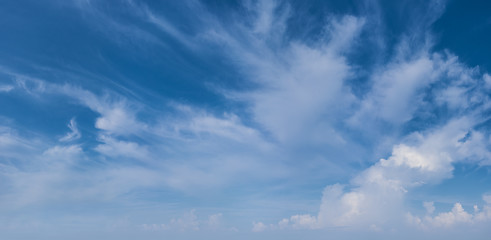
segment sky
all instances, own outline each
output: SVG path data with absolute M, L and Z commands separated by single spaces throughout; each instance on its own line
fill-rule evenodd
M 171 1 L 127 0 L 108 1 L 94 0 L 0 1 L 0 193 L 0 239 L 7 239 L 335 239 L 488 239 L 491 234 L 491 49 L 491 3 L 483 0 L 388 1 L 251 0 L 235 1 L 199 0 Z

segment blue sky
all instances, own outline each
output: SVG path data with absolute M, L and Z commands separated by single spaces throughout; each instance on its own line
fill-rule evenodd
M 485 1 L 315 1 L 246 0 L 242 1 L 169 1 L 25 0 L 0 3 L 0 220 L 0 239 L 386 239 L 488 239 L 491 221 L 491 64 L 488 57 L 491 53 L 491 5 Z

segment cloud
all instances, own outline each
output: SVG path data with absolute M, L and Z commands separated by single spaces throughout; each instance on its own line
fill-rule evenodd
M 261 232 L 266 230 L 267 228 L 267 227 L 264 223 L 260 222 L 253 222 L 253 224 L 252 231 L 255 232 Z
M 19 135 L 17 131 L 14 128 L 6 126 L 0 126 L 0 156 L 7 159 L 12 158 L 19 158 L 24 154 L 29 153 L 33 151 L 41 144 L 39 141 L 26 139 Z
M 445 213 L 441 213 L 434 217 L 433 222 L 434 225 L 439 226 L 449 226 L 458 223 L 466 223 L 471 222 L 473 216 L 465 211 L 460 203 L 456 203 L 450 212 Z
M 132 158 L 141 161 L 145 161 L 151 158 L 151 156 L 147 147 L 134 142 L 118 140 L 109 136 L 101 135 L 98 139 L 104 143 L 100 144 L 95 147 L 95 150 L 107 156 L 114 158 Z
M 171 135 L 171 131 L 180 135 L 175 137 L 183 137 L 187 136 L 193 138 L 221 138 L 240 143 L 246 143 L 265 147 L 269 144 L 262 138 L 262 134 L 258 130 L 244 124 L 240 118 L 235 114 L 224 112 L 222 116 L 213 115 L 204 110 L 190 106 L 181 104 L 173 104 L 172 106 L 177 112 L 178 117 L 173 119 L 169 119 L 165 122 L 166 126 L 163 126 L 166 132 L 167 131 L 166 135 Z
M 0 92 L 9 92 L 15 88 L 14 86 L 10 85 L 0 85 Z
M 3 180 L 3 191 L 0 200 L 10 206 L 14 210 L 28 205 L 41 204 L 51 201 L 59 200 L 61 196 L 71 195 L 70 193 L 66 194 L 65 189 L 66 174 L 71 171 L 68 169 L 84 159 L 84 155 L 83 151 L 79 145 L 56 146 L 51 146 L 40 140 L 35 138 L 28 139 L 18 136 L 16 138 L 20 140 L 9 147 L 14 151 L 23 150 L 21 154 L 12 155 L 7 153 L 11 162 L 3 162 L 0 166 L 0 176 Z
M 396 63 L 392 65 L 390 64 L 383 70 L 379 73 L 375 73 L 373 77 L 374 85 L 368 95 L 361 103 L 361 109 L 349 120 L 362 126 L 367 119 L 381 119 L 389 123 L 398 125 L 411 119 L 415 110 L 420 106 L 423 99 L 419 92 L 435 80 L 435 73 L 432 61 L 425 56 L 421 56 L 415 60 L 408 62 Z
M 254 181 L 258 179 L 276 178 L 286 171 L 279 161 L 263 162 L 263 156 L 271 154 L 272 144 L 265 140 L 261 132 L 245 124 L 236 114 L 225 112 L 218 116 L 203 109 L 180 104 L 169 103 L 170 111 L 152 111 L 152 121 L 144 121 L 138 117 L 140 114 L 149 116 L 149 111 L 142 103 L 108 90 L 99 95 L 85 89 L 68 84 L 56 84 L 36 78 L 34 82 L 46 86 L 41 90 L 31 91 L 39 96 L 57 96 L 69 99 L 68 103 L 83 106 L 98 114 L 94 121 L 95 135 L 98 142 L 94 145 L 83 144 L 75 146 L 81 156 L 72 161 L 67 155 L 62 176 L 65 172 L 67 182 L 74 184 L 79 181 L 73 178 L 84 178 L 74 169 L 70 169 L 70 164 L 88 165 L 84 171 L 90 172 L 96 178 L 101 177 L 100 184 L 90 180 L 79 189 L 79 195 L 69 191 L 62 194 L 70 195 L 74 194 L 75 198 L 91 198 L 106 186 L 116 187 L 114 191 L 104 192 L 104 199 L 117 198 L 124 192 L 139 188 L 150 188 L 158 186 L 177 190 L 191 194 L 211 188 L 218 188 L 240 181 Z M 46 141 L 46 145 L 33 146 L 32 154 L 45 152 L 44 158 L 61 159 L 63 149 L 57 148 L 50 149 L 50 143 Z M 71 131 L 58 140 L 65 143 L 70 143 L 82 137 L 74 118 L 68 125 Z M 127 176 L 116 174 L 120 171 L 128 171 L 126 164 L 137 168 Z M 34 175 L 48 174 L 53 170 L 40 167 Z M 33 164 L 26 155 L 18 153 L 18 158 L 25 158 L 28 165 Z M 149 176 L 148 178 L 134 179 L 132 174 Z M 26 85 L 30 85 L 31 78 L 24 77 Z M 5 138 L 5 143 L 13 141 L 15 138 Z M 98 162 L 100 169 L 94 168 L 92 164 Z M 48 186 L 55 184 L 51 182 L 40 182 Z M 14 182 L 19 175 L 10 175 Z M 271 175 L 270 168 L 278 169 Z M 113 177 L 103 179 L 104 174 Z M 139 168 L 141 164 L 146 164 L 145 168 Z M 152 183 L 147 182 L 147 179 L 154 179 Z M 23 140 L 30 144 L 33 140 Z M 83 164 L 83 159 L 91 159 Z M 162 176 L 155 176 L 159 171 Z M 134 181 L 131 185 L 127 181 Z
M 18 87 L 30 94 L 39 96 L 54 95 L 61 95 L 77 101 L 81 104 L 102 115 L 96 121 L 95 126 L 101 130 L 105 130 L 108 134 L 125 135 L 134 134 L 145 130 L 146 126 L 143 122 L 139 121 L 135 115 L 138 108 L 142 105 L 136 101 L 131 101 L 131 104 L 128 104 L 128 99 L 113 91 L 106 91 L 106 95 L 97 96 L 96 94 L 80 87 L 68 84 L 56 84 L 46 80 L 32 77 L 13 71 L 2 66 L 0 69 L 5 74 L 13 76 L 16 80 Z M 69 127 L 72 131 L 73 137 L 78 136 L 73 129 L 76 129 L 76 121 L 70 122 Z
M 137 52 L 147 48 L 149 46 L 158 46 L 163 47 L 165 46 L 160 39 L 151 32 L 134 25 L 135 24 L 125 24 L 105 10 L 99 3 L 92 1 L 76 0 L 78 1 L 61 2 L 56 2 L 56 4 L 60 4 L 65 7 L 67 6 L 74 7 L 84 15 L 89 16 L 82 19 L 88 23 L 91 28 L 101 34 L 106 38 L 111 40 L 119 46 L 124 46 L 126 50 L 130 50 Z M 137 13 L 141 12 L 141 9 L 130 1 L 120 1 L 119 3 L 121 7 L 125 7 L 133 13 Z
M 394 146 L 391 156 L 386 159 L 381 159 L 376 163 L 353 178 L 349 186 L 345 186 L 338 184 L 327 186 L 324 190 L 319 212 L 317 216 L 307 215 L 294 215 L 289 220 L 290 226 L 294 228 L 314 229 L 329 227 L 348 227 L 354 229 L 368 229 L 374 226 L 378 229 L 390 228 L 396 225 L 403 225 L 405 213 L 404 198 L 407 192 L 416 187 L 430 183 L 435 184 L 452 177 L 453 163 L 464 161 L 484 161 L 488 158 L 481 158 L 479 152 L 489 152 L 483 142 L 488 140 L 480 138 L 478 133 L 465 138 L 475 124 L 472 120 L 465 118 L 449 121 L 445 126 L 423 134 L 416 133 L 408 137 L 404 143 Z M 447 225 L 456 222 L 468 222 L 472 217 L 463 210 L 461 205 L 456 205 L 452 212 L 438 215 L 431 221 L 436 225 Z M 483 146 L 475 151 L 467 151 L 468 146 Z M 426 204 L 429 213 L 435 209 L 432 204 Z
M 286 7 L 268 1 L 258 3 L 262 8 L 257 9 L 257 16 L 253 21 L 253 28 L 245 26 L 239 22 L 231 23 L 241 32 L 227 31 L 225 26 L 216 26 L 205 35 L 209 41 L 226 47 L 228 56 L 245 72 L 245 76 L 248 81 L 257 85 L 257 89 L 246 92 L 225 92 L 226 97 L 235 100 L 244 102 L 248 104 L 254 120 L 281 142 L 325 142 L 333 144 L 344 142 L 342 138 L 331 126 L 338 120 L 335 116 L 343 115 L 354 99 L 349 89 L 345 84 L 350 75 L 351 67 L 342 54 L 346 48 L 352 45 L 359 34 L 364 24 L 364 20 L 353 16 L 347 16 L 339 18 L 333 18 L 326 24 L 327 32 L 323 39 L 313 46 L 305 44 L 300 41 L 292 41 L 286 44 L 275 44 L 276 39 L 285 39 L 285 29 L 275 25 L 286 25 L 289 16 Z M 326 135 L 331 135 L 331 138 L 322 138 Z M 269 27 L 274 21 L 275 27 Z
M 222 221 L 223 215 L 222 213 L 218 213 L 209 216 L 207 222 L 206 222 L 209 227 L 213 229 L 217 229 L 218 228 L 222 225 Z
M 79 158 L 83 152 L 83 151 L 80 146 L 76 145 L 71 145 L 67 146 L 55 146 L 50 148 L 43 152 L 44 157 L 45 156 L 47 160 L 51 161 L 60 160 L 64 161 L 68 161 Z
M 71 131 L 72 132 L 67 133 L 64 137 L 60 138 L 59 141 L 66 142 L 73 141 L 81 138 L 81 134 L 77 127 L 77 124 L 74 118 L 72 118 L 69 123 L 68 126 Z
M 277 8 L 278 2 L 273 0 L 274 1 L 257 1 L 256 4 L 258 6 L 251 6 L 250 9 L 251 11 L 258 10 L 256 11 L 257 17 L 257 19 L 254 24 L 255 24 L 253 31 L 256 33 L 266 35 L 270 33 L 274 23 L 282 23 L 279 21 L 273 21 L 275 16 L 274 17 L 274 12 Z
M 138 103 L 128 104 L 127 99 L 115 93 L 109 94 L 109 93 L 105 96 L 97 96 L 91 92 L 84 89 L 65 84 L 67 85 L 50 85 L 52 94 L 60 94 L 74 99 L 78 101 L 83 105 L 100 114 L 101 116 L 96 119 L 95 126 L 97 128 L 106 131 L 107 134 L 124 135 L 130 135 L 139 133 L 146 130 L 147 125 L 137 119 L 135 110 L 138 108 Z
M 489 89 L 491 88 L 491 77 L 490 75 L 486 73 L 486 74 L 483 75 L 483 79 L 485 83 L 485 87 Z
M 189 48 L 194 49 L 198 48 L 194 42 L 193 43 L 192 38 L 184 34 L 178 29 L 176 28 L 165 19 L 161 16 L 159 16 L 153 13 L 149 8 L 145 6 L 142 10 L 143 14 L 149 22 L 153 24 L 159 28 L 162 31 L 168 34 L 177 40 L 182 44 Z
M 218 213 L 209 215 L 207 220 L 200 220 L 196 214 L 196 210 L 193 209 L 189 212 L 178 218 L 171 219 L 169 223 L 161 224 L 143 224 L 142 226 L 144 230 L 151 231 L 180 231 L 178 232 L 192 231 L 215 230 L 220 229 L 224 230 L 222 224 L 221 220 L 223 213 Z
M 425 208 L 428 214 L 432 214 L 435 211 L 434 202 L 424 202 L 423 205 Z
M 478 206 L 474 204 L 474 213 L 470 213 L 466 211 L 463 207 L 461 203 L 455 203 L 452 209 L 448 212 L 442 212 L 432 216 L 433 211 L 429 211 L 425 217 L 420 217 L 414 216 L 410 213 L 408 213 L 407 218 L 408 222 L 419 227 L 423 229 L 428 230 L 432 228 L 448 228 L 453 227 L 457 225 L 469 224 L 477 224 L 481 222 L 485 222 L 491 220 L 491 202 L 488 195 L 484 195 L 483 200 L 485 201 L 485 205 L 483 206 L 483 210 L 479 210 Z M 431 205 L 433 207 L 432 210 L 436 209 Z

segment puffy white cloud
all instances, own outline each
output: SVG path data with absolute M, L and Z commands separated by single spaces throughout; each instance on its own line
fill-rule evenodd
M 316 217 L 308 215 L 293 215 L 295 216 L 291 216 L 289 222 L 292 226 L 294 228 L 308 228 L 313 229 L 317 227 L 317 221 Z M 283 225 L 283 226 L 287 223 L 282 220 L 278 223 Z
M 267 227 L 264 223 L 260 222 L 253 222 L 253 224 L 252 231 L 255 232 L 261 232 L 266 230 L 267 228 Z
M 474 213 L 470 213 L 464 209 L 461 203 L 455 203 L 452 209 L 448 212 L 441 212 L 435 215 L 436 216 L 431 216 L 435 207 L 431 203 L 430 210 L 425 217 L 419 217 L 415 216 L 410 213 L 407 214 L 407 218 L 408 222 L 412 224 L 427 230 L 434 228 L 448 228 L 453 227 L 457 225 L 468 224 L 476 224 L 487 221 L 491 220 L 491 203 L 489 195 L 484 195 L 482 199 L 486 202 L 481 211 L 478 206 L 474 204 Z M 425 202 L 425 207 L 427 205 Z
M 306 215 L 294 215 L 289 220 L 289 225 L 295 228 L 318 228 L 340 226 L 354 228 L 368 229 L 374 225 L 379 230 L 398 224 L 403 224 L 405 215 L 404 198 L 405 194 L 413 188 L 428 183 L 437 183 L 452 176 L 453 163 L 460 161 L 476 160 L 481 162 L 487 158 L 479 157 L 484 152 L 489 155 L 485 141 L 475 130 L 469 136 L 469 131 L 475 123 L 467 118 L 461 118 L 448 122 L 445 126 L 423 134 L 417 133 L 407 138 L 405 143 L 394 146 L 391 156 L 386 159 L 382 159 L 352 179 L 350 186 L 344 186 L 337 184 L 327 186 L 324 191 L 318 216 Z M 444 226 L 451 225 L 457 222 L 471 222 L 473 217 L 462 209 L 461 205 L 457 204 L 451 212 L 440 214 L 431 220 L 432 225 Z M 425 206 L 430 214 L 434 211 L 433 203 L 426 203 Z M 473 151 L 467 150 L 471 146 L 480 148 Z M 423 220 L 416 218 L 411 218 L 414 223 Z
M 287 228 L 289 226 L 290 220 L 286 218 L 283 219 L 278 222 L 278 227 L 281 229 Z
M 432 223 L 437 226 L 445 226 L 447 227 L 453 225 L 457 223 L 467 223 L 471 222 L 472 218 L 472 215 L 465 211 L 460 203 L 456 203 L 450 212 L 442 213 L 439 214 L 433 218 Z

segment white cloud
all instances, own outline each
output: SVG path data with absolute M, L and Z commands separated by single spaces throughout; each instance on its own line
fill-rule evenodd
M 253 24 L 233 23 L 229 26 L 211 26 L 203 36 L 225 48 L 229 58 L 242 69 L 247 79 L 257 87 L 247 92 L 224 91 L 227 97 L 247 104 L 253 122 L 248 124 L 235 113 L 212 114 L 203 109 L 182 106 L 172 113 L 153 111 L 151 121 L 145 121 L 139 117 L 147 112 L 143 104 L 112 92 L 101 95 L 69 85 L 62 86 L 16 75 L 18 87 L 32 93 L 60 94 L 71 99 L 99 114 L 94 124 L 100 143 L 93 150 L 111 160 L 122 158 L 145 161 L 150 166 L 122 166 L 116 161 L 102 161 L 99 154 L 92 159 L 100 169 L 91 168 L 89 163 L 83 173 L 71 170 L 70 165 L 86 159 L 82 145 L 59 146 L 41 145 L 7 132 L 0 132 L 0 155 L 15 159 L 35 159 L 48 164 L 39 167 L 31 172 L 5 164 L 0 166 L 7 173 L 7 184 L 18 193 L 12 199 L 25 198 L 37 203 L 47 200 L 82 201 L 86 199 L 112 201 L 122 195 L 149 188 L 172 188 L 191 194 L 210 188 L 233 185 L 234 181 L 252 182 L 256 179 L 270 179 L 284 173 L 280 161 L 299 160 L 282 152 L 301 143 L 322 150 L 328 145 L 342 146 L 352 153 L 355 142 L 343 133 L 346 118 L 363 133 L 384 132 L 386 126 L 378 127 L 373 123 L 380 120 L 399 126 L 411 120 L 416 112 L 430 99 L 459 113 L 444 126 L 411 134 L 402 140 L 397 136 L 388 143 L 392 149 L 390 156 L 377 162 L 352 179 L 349 185 L 336 184 L 325 187 L 318 215 L 297 214 L 271 225 L 254 221 L 252 231 L 257 232 L 273 229 L 313 229 L 336 226 L 369 229 L 380 231 L 400 222 L 405 212 L 404 197 L 412 188 L 428 183 L 437 183 L 452 176 L 453 164 L 460 161 L 473 161 L 480 164 L 490 164 L 491 155 L 487 149 L 489 144 L 487 135 L 472 128 L 482 120 L 472 114 L 457 111 L 488 100 L 480 91 L 469 93 L 478 86 L 472 71 L 464 68 L 450 56 L 425 52 L 410 56 L 399 56 L 370 74 L 370 90 L 359 99 L 353 95 L 347 81 L 357 75 L 345 53 L 351 49 L 365 25 L 365 19 L 352 16 L 330 18 L 326 28 L 326 36 L 312 45 L 296 40 L 282 44 L 275 42 L 284 38 L 289 12 L 272 1 L 260 1 Z M 411 217 L 414 222 L 444 227 L 490 219 L 489 198 L 481 212 L 476 206 L 474 214 L 467 213 L 459 203 L 449 212 L 423 218 Z M 164 224 L 148 224 L 143 227 L 150 230 L 171 229 L 179 231 L 194 231 L 205 228 L 216 228 L 221 225 L 222 214 L 209 215 L 208 220 L 200 220 L 192 210 L 186 215 Z M 162 17 L 147 12 L 148 21 L 184 44 L 191 45 L 189 37 Z M 73 118 L 69 125 L 71 131 L 59 140 L 66 143 L 82 137 Z M 427 88 L 443 78 L 449 79 L 440 90 Z M 432 215 L 436 209 L 432 202 L 426 202 L 427 215 Z M 28 153 L 15 155 L 12 146 L 18 149 L 30 149 Z M 489 75 L 485 74 L 482 78 L 489 88 Z M 295 172 L 296 165 L 284 172 Z M 268 141 L 269 133 L 277 141 Z M 343 161 L 349 157 L 340 156 Z
M 286 218 L 283 219 L 278 222 L 278 225 L 279 229 L 284 229 L 288 227 L 290 222 L 290 220 Z
M 491 89 L 491 77 L 490 75 L 486 73 L 486 74 L 483 75 L 483 78 L 485 85 L 486 88 Z
M 178 29 L 176 28 L 166 20 L 163 16 L 159 16 L 153 13 L 148 7 L 144 7 L 143 10 L 143 15 L 146 17 L 147 21 L 153 24 L 159 28 L 162 31 L 168 34 L 172 37 L 174 38 L 187 47 L 192 49 L 196 49 L 198 47 L 193 43 L 192 38 L 184 34 Z
M 69 146 L 55 146 L 50 148 L 43 152 L 43 155 L 47 157 L 50 161 L 53 160 L 60 160 L 69 161 L 72 159 L 77 158 L 81 155 L 83 151 L 79 145 L 71 145 Z
M 6 150 L 8 150 L 8 148 L 13 149 L 17 147 L 20 147 L 28 149 L 34 147 L 30 145 L 32 144 L 32 142 L 25 139 L 18 135 L 16 131 L 10 127 L 0 126 L 0 149 L 4 150 L 0 152 L 5 153 Z
M 433 228 L 448 228 L 465 224 L 476 224 L 487 221 L 491 220 L 491 202 L 488 195 L 484 195 L 483 200 L 485 201 L 485 205 L 483 206 L 483 210 L 479 210 L 478 206 L 474 204 L 474 213 L 470 213 L 464 209 L 461 203 L 455 203 L 452 209 L 448 212 L 441 212 L 435 215 L 436 216 L 431 216 L 434 211 L 429 211 L 426 217 L 420 217 L 414 216 L 410 213 L 408 213 L 407 218 L 408 222 L 419 227 L 427 230 Z M 435 209 L 432 203 L 431 205 L 431 210 Z M 425 205 L 426 208 L 426 202 Z
M 15 88 L 14 86 L 10 85 L 0 85 L 0 92 L 9 92 Z
M 129 114 L 121 107 L 116 107 L 102 113 L 104 115 L 97 119 L 95 126 L 100 129 L 105 130 L 109 132 L 116 133 L 120 133 L 128 131 L 131 131 L 132 126 L 133 128 L 134 121 L 133 117 Z
M 432 214 L 435 210 L 434 202 L 424 202 L 423 205 L 425 208 L 427 212 L 427 214 Z
M 146 146 L 142 146 L 139 144 L 134 142 L 118 140 L 109 136 L 101 135 L 98 140 L 103 142 L 103 144 L 96 145 L 95 150 L 107 156 L 115 158 L 133 158 L 137 160 L 144 161 L 149 159 L 150 155 L 149 151 Z
M 354 99 L 350 91 L 345 85 L 345 81 L 350 75 L 351 68 L 341 53 L 353 43 L 363 26 L 364 20 L 351 16 L 340 18 L 332 18 L 327 25 L 329 29 L 327 36 L 318 45 L 312 46 L 294 41 L 283 46 L 279 44 L 269 45 L 270 38 L 265 38 L 264 33 L 273 22 L 277 25 L 285 24 L 288 18 L 287 10 L 274 5 L 272 1 L 261 2 L 267 5 L 259 11 L 255 20 L 252 29 L 239 23 L 233 23 L 241 33 L 227 31 L 225 27 L 217 26 L 206 35 L 210 41 L 226 46 L 229 55 L 246 74 L 247 79 L 251 82 L 259 85 L 258 89 L 243 93 L 232 92 L 224 93 L 227 97 L 250 104 L 254 120 L 260 124 L 278 140 L 282 142 L 316 142 L 334 144 L 343 143 L 343 138 L 333 129 L 332 124 L 338 120 L 338 116 L 343 114 Z M 274 27 L 269 32 L 273 37 L 283 39 L 285 33 L 278 27 Z M 327 135 L 331 138 L 319 137 Z
M 0 66 L 0 70 L 4 73 L 15 77 L 18 86 L 25 91 L 31 94 L 59 94 L 78 101 L 81 104 L 102 115 L 96 121 L 95 127 L 105 131 L 109 134 L 124 135 L 130 135 L 144 131 L 148 127 L 144 123 L 138 120 L 136 114 L 138 107 L 142 104 L 132 101 L 130 105 L 128 99 L 114 92 L 106 92 L 106 95 L 100 96 L 82 88 L 67 84 L 62 85 L 54 84 L 44 80 L 35 78 L 22 74 L 17 73 L 13 71 Z M 74 119 L 68 124 L 75 139 L 78 135 L 76 130 L 76 123 Z
M 170 223 L 165 227 L 168 228 L 172 228 L 177 229 L 180 231 L 190 230 L 194 230 L 195 231 L 200 229 L 200 224 L 194 210 L 192 210 L 192 211 L 186 214 L 182 217 L 177 219 L 172 219 Z
M 109 14 L 102 9 L 98 8 L 97 4 L 92 3 L 90 0 L 76 0 L 69 3 L 72 4 L 82 12 L 91 17 L 84 18 L 94 30 L 102 34 L 109 39 L 120 45 L 126 46 L 126 49 L 139 51 L 148 44 L 151 45 L 164 46 L 164 44 L 153 34 L 132 24 L 122 24 L 119 20 L 115 19 Z M 133 1 L 121 2 L 121 7 L 126 7 L 133 13 L 140 13 L 142 10 L 137 6 L 133 4 Z M 126 6 L 122 3 L 128 4 Z
M 369 94 L 362 100 L 360 109 L 349 121 L 355 125 L 364 126 L 367 120 L 375 120 L 379 118 L 389 123 L 399 125 L 411 119 L 414 112 L 423 100 L 420 91 L 436 80 L 435 71 L 432 60 L 424 55 L 414 60 L 405 62 L 389 64 L 378 73 L 376 73 L 371 77 L 374 84 Z
M 253 224 L 252 231 L 255 232 L 261 232 L 266 230 L 267 228 L 267 227 L 264 223 L 260 222 L 253 222 Z
M 182 232 L 189 231 L 212 230 L 216 230 L 223 227 L 222 224 L 221 219 L 223 215 L 222 213 L 218 213 L 209 215 L 207 220 L 200 220 L 194 209 L 189 212 L 184 214 L 180 217 L 171 219 L 169 223 L 161 224 L 143 224 L 142 226 L 144 230 L 157 231 L 163 231 L 161 230 L 170 231 L 178 231 Z
M 174 105 L 175 108 L 182 116 L 176 119 L 170 119 L 166 121 L 164 128 L 171 128 L 163 133 L 170 136 L 172 131 L 181 135 L 181 137 L 192 134 L 192 137 L 205 138 L 221 138 L 241 143 L 253 144 L 257 146 L 267 147 L 268 143 L 263 140 L 260 132 L 254 128 L 246 126 L 236 114 L 224 113 L 223 116 L 215 116 L 203 110 L 184 105 Z
M 71 131 L 72 132 L 67 133 L 64 137 L 60 138 L 59 141 L 66 142 L 73 141 L 81 138 L 81 134 L 77 127 L 77 124 L 74 118 L 72 118 L 69 123 L 68 126 Z
M 121 190 L 106 194 L 108 199 L 134 187 L 160 186 L 190 193 L 205 189 L 222 187 L 238 181 L 249 181 L 261 178 L 274 178 L 286 172 L 278 161 L 263 162 L 261 158 L 271 150 L 271 146 L 257 129 L 245 125 L 237 115 L 225 112 L 220 116 L 216 116 L 202 109 L 176 104 L 170 114 L 156 111 L 152 114 L 155 124 L 150 124 L 137 118 L 139 113 L 146 114 L 144 106 L 140 103 L 122 96 L 114 92 L 107 92 L 99 96 L 90 91 L 67 84 L 63 85 L 52 84 L 36 79 L 41 85 L 45 86 L 44 91 L 35 94 L 60 95 L 76 101 L 74 103 L 82 105 L 99 114 L 95 122 L 97 140 L 101 142 L 93 148 L 99 155 L 89 158 L 95 161 L 104 160 L 101 166 L 105 171 L 120 167 L 117 162 L 121 163 L 129 161 L 106 161 L 110 160 L 135 160 L 150 164 L 147 174 L 153 179 L 155 170 L 161 172 L 162 176 L 154 178 L 155 182 L 151 185 L 144 178 L 135 180 L 134 184 L 127 184 L 131 176 L 116 176 L 110 179 L 102 179 L 98 187 L 91 186 L 92 181 L 87 182 L 87 189 L 80 189 L 80 196 L 90 197 L 106 184 L 118 186 Z M 70 132 L 59 140 L 66 142 L 73 141 L 81 136 L 74 119 L 69 124 Z M 33 153 L 43 153 L 49 146 L 40 145 L 35 147 Z M 12 142 L 14 138 L 1 137 L 5 143 Z M 40 170 L 39 174 L 50 173 L 49 169 Z M 8 152 L 17 154 L 25 158 L 25 154 L 14 151 Z M 272 174 L 268 169 L 273 167 L 278 170 Z M 104 173 L 96 173 L 89 167 L 88 171 L 96 175 Z M 244 177 L 253 173 L 254 179 Z M 27 86 L 31 78 L 25 77 Z M 81 155 L 85 154 L 80 144 Z
M 292 215 L 289 221 L 293 228 L 304 228 L 313 229 L 317 228 L 317 223 L 318 225 L 317 219 L 316 217 L 308 215 L 294 215 L 293 217 Z M 280 221 L 279 225 L 281 223 L 284 225 L 287 223 Z
M 460 223 L 468 223 L 472 221 L 472 215 L 465 211 L 460 203 L 456 203 L 450 212 L 442 213 L 439 214 L 433 218 L 432 223 L 437 226 L 444 226 L 448 227 L 455 224 Z
M 222 213 L 218 213 L 209 216 L 207 222 L 206 222 L 208 226 L 209 227 L 213 229 L 217 229 L 218 228 L 222 225 L 222 221 L 223 215 Z
M 486 158 L 479 158 L 479 152 L 488 152 L 485 145 L 481 145 L 486 141 L 476 133 L 468 137 L 469 129 L 476 123 L 466 118 L 461 118 L 450 122 L 440 128 L 424 134 L 414 134 L 407 139 L 405 143 L 394 146 L 391 157 L 382 159 L 353 178 L 349 187 L 336 184 L 327 186 L 324 191 L 318 216 L 306 215 L 294 215 L 289 220 L 290 226 L 297 228 L 320 228 L 338 226 L 354 228 L 368 229 L 373 225 L 380 229 L 403 223 L 404 210 L 405 208 L 403 203 L 405 194 L 413 188 L 428 183 L 437 183 L 452 176 L 453 163 L 460 161 L 469 161 L 469 158 L 480 159 L 477 161 L 482 161 Z M 472 217 L 462 209 L 461 205 L 456 205 L 450 213 L 440 214 L 431 221 L 433 225 L 449 225 L 455 222 L 468 222 Z M 435 210 L 431 202 L 425 205 L 429 214 Z M 469 145 L 473 147 L 479 146 L 483 147 L 472 151 L 468 150 Z M 414 218 L 413 221 L 420 221 Z
M 78 100 L 82 104 L 102 115 L 96 121 L 95 126 L 100 129 L 105 131 L 109 134 L 126 135 L 136 134 L 146 130 L 147 126 L 136 118 L 136 114 L 133 108 L 137 108 L 135 102 L 134 105 L 128 104 L 126 99 L 118 95 L 101 97 L 97 96 L 89 91 L 68 85 L 61 86 L 57 85 L 52 85 L 54 93 L 59 93 Z
M 257 20 L 255 21 L 254 32 L 260 34 L 270 34 L 274 23 L 276 22 L 277 23 L 281 21 L 273 21 L 274 17 L 274 12 L 277 7 L 277 3 L 275 0 L 267 1 L 262 0 L 264 1 L 257 1 L 256 5 L 260 5 L 259 6 L 255 6 L 250 10 L 257 10 Z
M 193 119 L 189 126 L 189 130 L 199 133 L 202 132 L 207 132 L 212 134 L 229 138 L 233 140 L 240 141 L 250 138 L 251 135 L 257 135 L 256 130 L 246 127 L 240 123 L 238 117 L 234 115 L 225 116 L 225 119 L 217 118 L 213 116 L 207 116 L 197 117 Z

